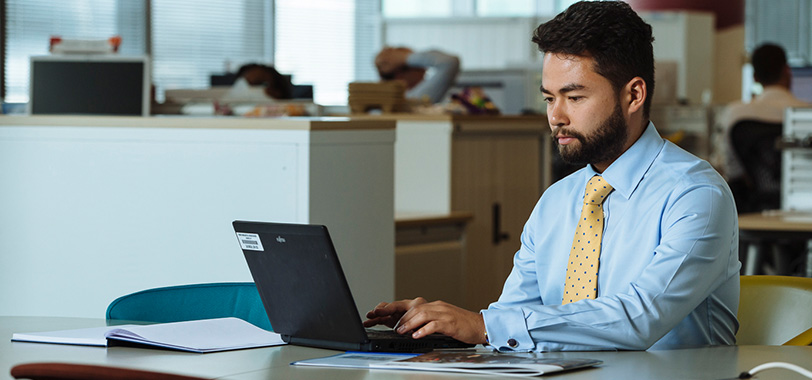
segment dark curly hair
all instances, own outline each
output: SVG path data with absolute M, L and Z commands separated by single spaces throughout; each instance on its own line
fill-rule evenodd
M 289 76 L 281 75 L 273 66 L 254 63 L 249 63 L 240 67 L 236 75 L 238 78 L 243 77 L 245 73 L 251 70 L 259 70 L 265 73 L 267 81 L 261 85 L 272 87 L 274 90 L 275 98 L 280 99 L 292 99 L 292 91 L 293 87 Z
M 783 71 L 787 65 L 787 59 L 784 49 L 778 45 L 770 43 L 766 43 L 755 49 L 751 57 L 751 62 L 753 67 L 755 79 L 764 86 L 776 84 L 780 81 Z
M 547 53 L 557 53 L 592 57 L 595 61 L 595 72 L 608 79 L 617 92 L 633 78 L 639 76 L 645 81 L 647 88 L 647 95 L 644 105 L 644 117 L 648 119 L 654 87 L 654 76 L 653 39 L 651 26 L 643 21 L 624 1 L 582 1 L 574 4 L 551 20 L 542 24 L 535 30 L 532 41 L 537 44 L 540 51 Z

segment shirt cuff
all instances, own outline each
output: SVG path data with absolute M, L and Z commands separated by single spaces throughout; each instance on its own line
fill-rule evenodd
M 533 351 L 535 344 L 527 329 L 524 316 L 522 311 L 517 309 L 505 310 L 495 310 L 491 309 L 481 311 L 485 324 L 489 343 L 493 348 L 502 351 Z

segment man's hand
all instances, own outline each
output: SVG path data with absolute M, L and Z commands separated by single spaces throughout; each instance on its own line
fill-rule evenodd
M 485 327 L 483 317 L 478 313 L 472 312 L 441 301 L 428 303 L 422 298 L 417 298 L 413 300 L 405 300 L 388 303 L 381 303 L 373 310 L 367 313 L 368 320 L 363 323 L 368 327 L 378 324 L 383 324 L 393 328 L 400 334 L 411 332 L 413 338 L 421 338 L 434 333 L 438 333 L 449 336 L 463 342 L 474 344 L 482 344 L 487 343 L 485 339 Z
M 385 325 L 391 328 L 395 329 L 400 319 L 406 312 L 414 307 L 427 302 L 423 297 L 419 297 L 412 300 L 403 300 L 390 303 L 382 302 L 366 314 L 368 320 L 363 322 L 365 327 L 369 327 L 377 325 Z

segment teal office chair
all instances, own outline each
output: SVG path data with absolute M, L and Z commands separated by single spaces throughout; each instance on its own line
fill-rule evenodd
M 153 322 L 162 323 L 228 317 L 236 317 L 247 321 L 261 328 L 273 331 L 260 297 L 254 283 L 246 282 L 244 283 L 209 283 L 164 287 L 145 290 L 123 296 L 111 302 L 106 311 L 106 319 Z

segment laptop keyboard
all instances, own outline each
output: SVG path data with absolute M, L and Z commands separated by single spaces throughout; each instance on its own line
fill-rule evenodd
M 399 334 L 392 330 L 366 329 L 366 333 L 369 339 L 397 339 L 412 340 L 413 338 L 408 334 Z

